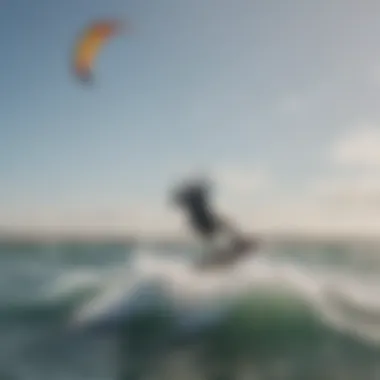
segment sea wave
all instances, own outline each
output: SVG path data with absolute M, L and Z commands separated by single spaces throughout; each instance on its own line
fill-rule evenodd
M 265 255 L 250 258 L 232 268 L 211 272 L 200 272 L 183 260 L 159 256 L 153 252 L 140 252 L 133 261 L 117 267 L 104 270 L 70 273 L 57 279 L 50 293 L 50 305 L 53 301 L 57 306 L 63 303 L 70 308 L 68 324 L 75 329 L 119 329 L 131 320 L 149 314 L 151 319 L 170 315 L 174 328 L 183 332 L 205 331 L 227 322 L 238 330 L 243 327 L 252 333 L 272 335 L 280 331 L 292 331 L 292 338 L 299 330 L 294 326 L 318 326 L 349 335 L 368 343 L 380 344 L 380 306 L 376 293 L 380 288 L 380 283 L 369 282 L 365 284 L 362 280 L 353 280 L 351 276 L 338 275 L 297 266 L 296 264 L 275 262 Z M 258 341 L 253 335 L 250 339 Z
M 129 363 L 137 363 L 132 372 L 149 367 L 152 362 L 166 362 L 165 353 L 172 352 L 170 358 L 188 349 L 209 365 L 213 362 L 219 369 L 235 362 L 258 365 L 268 362 L 268 368 L 272 368 L 277 361 L 292 363 L 305 375 L 326 365 L 326 356 L 339 365 L 337 355 L 344 358 L 344 368 L 366 362 L 366 368 L 375 368 L 380 348 L 380 303 L 378 298 L 380 283 L 375 276 L 354 276 L 352 271 L 338 271 L 331 267 L 313 266 L 294 260 L 276 260 L 266 252 L 246 259 L 235 266 L 216 271 L 198 271 L 184 256 L 161 255 L 154 251 L 139 251 L 116 264 L 104 265 L 60 265 L 56 265 L 50 260 L 31 267 L 30 271 L 20 263 L 18 275 L 10 273 L 8 277 L 14 280 L 13 290 L 0 295 L 0 319 L 4 332 L 15 333 L 22 328 L 33 332 L 24 351 L 33 357 L 40 351 L 41 359 L 49 354 L 52 347 L 66 347 L 71 361 L 80 356 L 84 361 L 97 346 L 104 356 L 109 349 L 100 337 L 108 336 L 119 348 L 118 354 L 107 353 L 115 358 L 127 356 Z M 21 287 L 17 285 L 19 278 L 23 278 Z

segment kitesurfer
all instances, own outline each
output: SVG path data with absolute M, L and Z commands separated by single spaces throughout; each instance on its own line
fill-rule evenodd
M 210 195 L 210 184 L 206 181 L 201 180 L 192 182 L 183 186 L 176 190 L 173 197 L 174 203 L 187 213 L 191 227 L 202 239 L 208 246 L 212 245 L 219 236 L 228 236 L 230 245 L 221 249 L 217 249 L 216 253 L 206 255 L 201 264 L 202 267 L 211 267 L 226 264 L 231 264 L 241 257 L 247 254 L 248 251 L 253 250 L 256 246 L 256 242 L 245 238 L 213 210 L 209 199 Z

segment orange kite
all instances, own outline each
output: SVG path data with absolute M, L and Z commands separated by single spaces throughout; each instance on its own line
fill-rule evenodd
M 118 21 L 112 20 L 114 21 L 98 21 L 93 23 L 86 29 L 77 42 L 74 53 L 74 70 L 77 77 L 86 83 L 92 79 L 92 71 L 95 59 L 103 46 L 108 40 L 119 32 L 121 28 L 121 23 Z

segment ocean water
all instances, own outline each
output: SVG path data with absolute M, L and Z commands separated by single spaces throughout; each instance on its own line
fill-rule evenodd
M 191 264 L 192 254 L 186 248 L 166 251 L 162 249 L 130 249 L 121 245 L 67 244 L 0 246 L 0 379 L 35 380 L 188 379 L 317 379 L 360 379 L 365 380 L 380 379 L 380 245 L 356 244 L 289 243 L 264 247 L 258 256 L 248 258 L 231 268 L 214 272 L 198 272 Z

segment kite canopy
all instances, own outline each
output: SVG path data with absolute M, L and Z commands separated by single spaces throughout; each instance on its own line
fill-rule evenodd
M 98 55 L 100 50 L 109 39 L 118 34 L 121 28 L 121 23 L 118 21 L 102 20 L 104 21 L 97 21 L 88 26 L 79 38 L 76 44 L 74 54 L 74 70 L 77 77 L 86 83 L 92 79 L 92 72 L 95 60 Z

